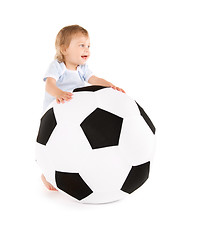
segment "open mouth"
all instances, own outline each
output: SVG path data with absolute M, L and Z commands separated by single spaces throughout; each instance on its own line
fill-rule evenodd
M 86 55 L 82 56 L 81 57 L 86 60 L 88 56 Z

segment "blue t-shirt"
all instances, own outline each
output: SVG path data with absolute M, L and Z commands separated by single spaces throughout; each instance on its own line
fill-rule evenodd
M 93 74 L 89 69 L 87 64 L 77 66 L 77 70 L 71 70 L 67 69 L 65 64 L 63 63 L 65 62 L 59 62 L 58 60 L 54 60 L 49 66 L 48 69 L 45 74 L 43 80 L 46 81 L 47 77 L 55 78 L 56 82 L 56 86 L 62 90 L 64 91 L 71 92 L 76 88 L 85 86 L 85 82 L 84 81 L 88 82 L 89 79 Z M 45 91 L 44 105 L 43 108 L 46 109 L 47 107 L 55 98 L 49 94 Z

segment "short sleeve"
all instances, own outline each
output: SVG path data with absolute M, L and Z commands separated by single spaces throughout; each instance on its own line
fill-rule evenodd
M 44 81 L 46 81 L 47 77 L 49 77 L 53 78 L 57 81 L 59 78 L 61 74 L 59 63 L 55 60 L 56 61 L 51 62 L 51 63 L 48 68 L 43 78 Z
M 84 81 L 88 82 L 89 78 L 93 75 L 92 71 L 90 70 L 87 64 L 83 65 L 81 65 L 82 77 Z

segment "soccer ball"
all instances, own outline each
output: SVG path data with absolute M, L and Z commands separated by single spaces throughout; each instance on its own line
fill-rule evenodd
M 56 101 L 52 102 L 43 115 L 41 119 L 36 145 L 36 160 L 48 182 L 49 182 L 56 188 L 78 202 L 87 203 L 105 203 L 119 200 L 127 196 L 141 186 L 149 177 L 150 162 L 153 158 L 155 145 L 155 127 L 145 112 L 136 101 L 132 100 L 129 96 L 123 93 L 107 87 L 97 86 L 89 86 L 73 90 L 73 99 L 63 104 L 57 104 Z

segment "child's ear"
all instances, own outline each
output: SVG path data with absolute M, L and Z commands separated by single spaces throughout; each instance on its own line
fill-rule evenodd
M 60 50 L 63 55 L 66 55 L 67 54 L 67 50 L 65 46 L 62 46 L 60 49 Z

